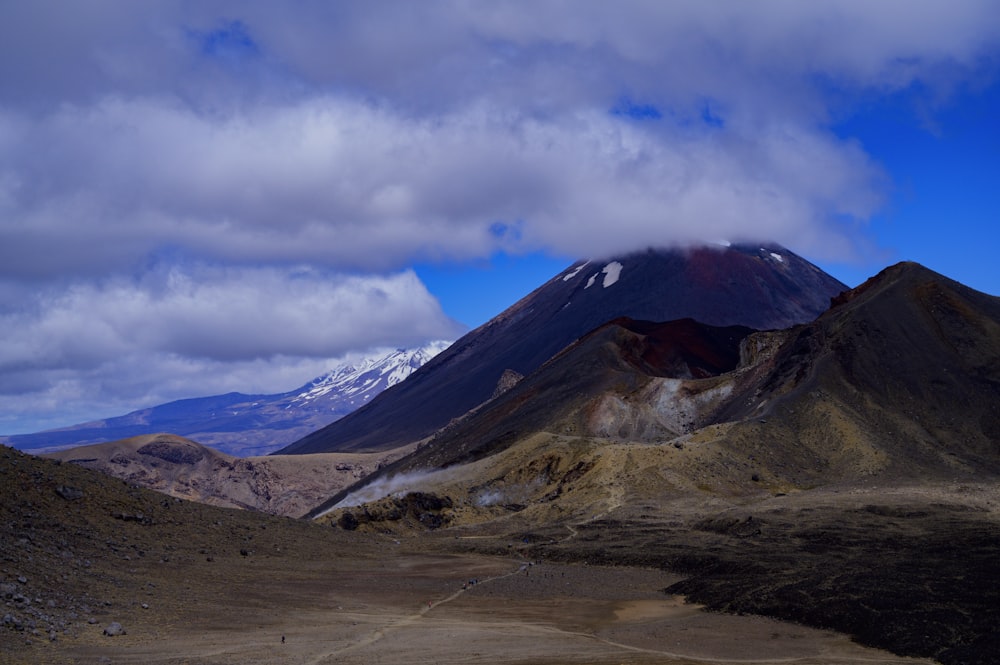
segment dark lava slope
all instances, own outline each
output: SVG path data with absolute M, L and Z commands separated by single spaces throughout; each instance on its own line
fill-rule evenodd
M 497 452 L 523 437 L 538 431 L 567 431 L 582 435 L 595 435 L 593 412 L 602 397 L 634 394 L 656 377 L 703 378 L 735 369 L 740 357 L 740 343 L 754 330 L 741 326 L 715 327 L 698 323 L 690 319 L 659 323 L 619 319 L 601 327 L 566 349 L 512 389 L 438 434 L 424 447 L 400 461 L 400 468 L 407 470 L 440 468 L 476 460 Z M 668 440 L 681 433 L 651 422 L 640 425 L 630 432 L 615 432 L 630 438 L 652 441 Z
M 374 451 L 390 449 L 425 438 L 491 397 L 498 383 L 508 369 L 525 376 L 572 342 L 618 316 L 654 322 L 690 318 L 715 326 L 741 325 L 759 329 L 775 329 L 809 321 L 827 308 L 831 298 L 847 287 L 783 247 L 754 245 L 680 250 L 655 250 L 591 262 L 575 264 L 478 329 L 472 331 L 398 385 L 382 393 L 368 405 L 278 451 L 283 454 L 343 451 Z
M 995 511 L 977 497 L 1000 480 L 1000 299 L 980 293 L 911 262 L 894 265 L 845 295 L 815 323 L 793 329 L 775 357 L 770 371 L 751 389 L 735 396 L 724 418 L 743 419 L 722 447 L 759 465 L 761 479 L 792 476 L 801 488 L 836 486 L 843 500 L 796 510 L 794 500 L 784 512 L 745 511 L 703 526 L 704 545 L 683 552 L 666 545 L 671 536 L 664 533 L 658 550 L 677 570 L 693 574 L 670 590 L 719 610 L 764 614 L 847 632 L 863 643 L 885 647 L 901 655 L 928 656 L 947 664 L 995 664 L 1000 648 L 1000 530 Z M 940 499 L 939 487 L 949 487 L 959 501 Z M 868 499 L 860 505 L 851 502 L 852 489 Z

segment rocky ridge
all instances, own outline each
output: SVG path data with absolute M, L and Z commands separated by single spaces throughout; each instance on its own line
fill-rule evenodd
M 338 488 L 345 487 L 407 453 L 408 449 L 378 454 L 319 454 L 303 456 L 273 456 L 236 458 L 182 437 L 163 433 L 80 447 L 45 455 L 49 458 L 102 472 L 127 482 L 171 496 L 217 506 L 246 509 L 290 517 L 299 517 Z

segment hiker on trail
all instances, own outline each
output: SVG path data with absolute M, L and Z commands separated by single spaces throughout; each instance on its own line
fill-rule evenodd
M 281 637 L 281 643 L 284 644 L 285 644 L 285 637 L 283 634 Z

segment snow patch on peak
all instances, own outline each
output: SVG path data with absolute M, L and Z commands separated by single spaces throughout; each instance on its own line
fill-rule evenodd
M 590 288 L 594 283 L 599 273 L 594 273 L 589 279 L 585 287 L 585 289 Z
M 589 260 L 585 262 L 568 273 L 563 277 L 563 282 L 568 281 L 576 276 L 589 264 Z
M 314 380 L 295 396 L 291 403 L 304 403 L 329 395 L 334 395 L 365 400 L 387 388 L 394 386 L 405 379 L 413 372 L 449 346 L 452 342 L 436 341 L 415 349 L 376 349 L 365 355 L 344 359 L 342 364 Z
M 623 265 L 615 260 L 604 267 L 601 272 L 605 274 L 603 282 L 603 288 L 607 288 L 616 283 L 619 279 L 623 266 Z
M 774 252 L 770 252 L 770 256 L 780 263 L 784 263 L 784 259 L 785 260 L 783 256 L 779 254 Z

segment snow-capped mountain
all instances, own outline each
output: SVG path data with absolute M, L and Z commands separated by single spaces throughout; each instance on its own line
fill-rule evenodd
M 327 373 L 293 391 L 268 395 L 252 395 L 236 393 L 180 400 L 132 412 L 126 415 L 38 433 L 0 437 L 0 442 L 34 453 L 52 452 L 80 445 L 108 442 L 141 435 L 167 432 L 189 438 L 229 454 L 242 457 L 268 454 L 315 430 L 325 426 L 364 405 L 382 391 L 401 382 L 422 365 L 449 346 L 450 342 L 436 341 L 415 349 L 378 349 L 359 356 L 350 357 Z
M 338 402 L 357 408 L 382 391 L 399 383 L 432 358 L 449 346 L 451 342 L 437 341 L 417 349 L 397 349 L 386 354 L 376 354 L 346 363 L 317 378 L 298 392 L 291 400 L 286 408 L 293 408 L 309 403 L 335 397 Z

